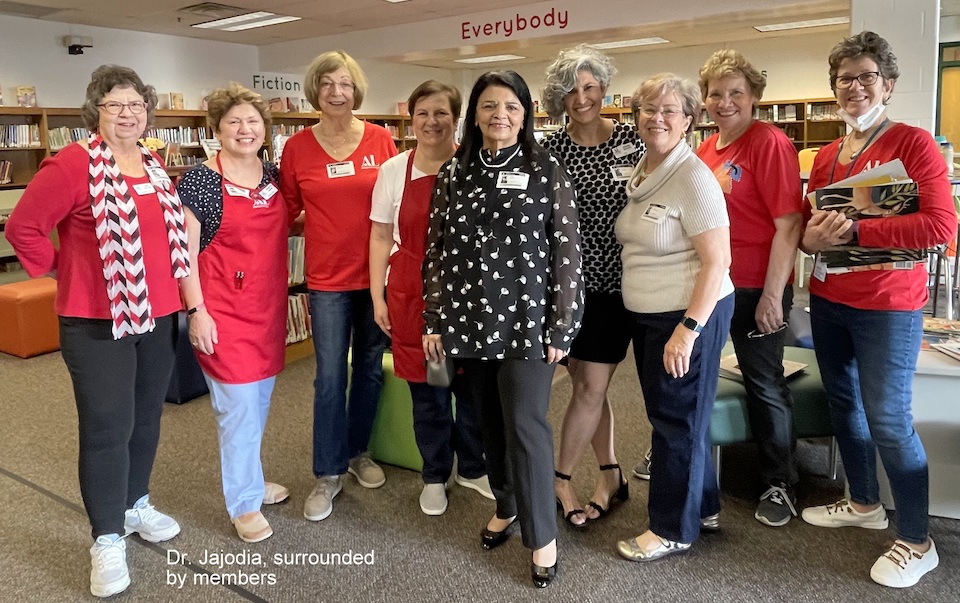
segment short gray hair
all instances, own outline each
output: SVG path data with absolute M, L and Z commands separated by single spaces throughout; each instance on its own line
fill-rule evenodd
M 703 104 L 699 86 L 692 81 L 678 76 L 672 73 L 661 73 L 651 77 L 642 83 L 634 93 L 631 99 L 631 107 L 636 121 L 636 117 L 643 102 L 658 98 L 663 94 L 671 92 L 675 93 L 680 100 L 684 115 L 692 118 L 686 133 L 690 134 L 699 121 Z
M 613 65 L 611 58 L 590 45 L 582 44 L 573 48 L 561 51 L 555 61 L 547 67 L 544 85 L 541 96 L 544 111 L 554 118 L 559 118 L 564 113 L 563 98 L 575 88 L 579 71 L 588 71 L 595 77 L 602 87 L 606 90 L 617 70 Z

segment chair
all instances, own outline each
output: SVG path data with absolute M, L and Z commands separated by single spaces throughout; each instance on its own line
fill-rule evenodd
M 820 149 L 820 147 L 813 148 L 809 148 L 801 149 L 798 153 L 798 159 L 800 167 L 800 172 L 809 174 L 813 166 L 814 160 Z
M 935 262 L 933 269 L 933 279 L 929 286 L 932 288 L 932 315 L 936 317 L 939 294 L 939 286 L 941 272 L 944 276 L 945 292 L 945 313 L 944 317 L 950 320 L 954 318 L 953 311 L 953 276 L 951 273 L 951 263 L 947 253 L 947 245 L 941 245 L 928 249 L 928 262 Z
M 802 149 L 798 153 L 798 159 L 801 179 L 803 183 L 803 193 L 806 194 L 806 184 L 816 156 L 821 148 L 819 147 Z M 803 288 L 805 279 L 805 265 L 807 257 L 812 257 L 798 249 L 795 264 L 795 281 L 799 288 Z

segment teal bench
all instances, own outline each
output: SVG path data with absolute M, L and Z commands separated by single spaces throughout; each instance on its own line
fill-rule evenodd
M 793 377 L 787 382 L 793 399 L 794 434 L 798 438 L 831 437 L 830 463 L 832 479 L 836 479 L 838 454 L 829 413 L 828 402 L 814 350 L 787 346 L 784 355 L 786 359 L 804 363 L 808 365 L 801 375 Z M 746 394 L 743 384 L 735 380 L 720 377 L 709 430 L 711 442 L 713 462 L 719 485 L 720 479 L 721 448 L 725 445 L 753 441 L 746 405 Z M 724 355 L 733 353 L 733 345 L 728 343 L 723 350 Z

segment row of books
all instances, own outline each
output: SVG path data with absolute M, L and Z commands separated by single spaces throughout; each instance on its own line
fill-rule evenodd
M 187 145 L 199 145 L 201 140 L 208 138 L 207 128 L 202 126 L 197 128 L 187 127 L 159 128 L 152 128 L 146 131 L 145 136 L 157 138 L 167 143 L 176 143 L 182 146 Z
M 275 97 L 268 100 L 269 110 L 274 113 L 294 112 L 295 113 L 310 113 L 314 111 L 313 107 L 309 103 L 305 98 L 293 97 Z
M 304 293 L 296 293 L 288 296 L 288 307 L 286 344 L 288 345 L 308 339 L 311 335 L 311 324 L 309 310 L 308 294 Z
M 288 238 L 288 286 L 299 285 L 305 281 L 304 272 L 304 251 L 305 239 L 301 236 L 292 236 Z
M 0 147 L 13 148 L 19 148 L 40 147 L 41 145 L 39 124 L 8 124 L 0 126 Z
M 84 127 L 71 128 L 64 126 L 53 128 L 48 130 L 48 144 L 51 150 L 60 150 L 70 143 L 89 139 L 89 131 Z
M 271 139 L 278 135 L 290 136 L 303 130 L 307 127 L 303 124 L 277 124 L 271 126 Z
M 839 106 L 835 104 L 808 104 L 808 119 L 814 121 L 837 120 L 841 120 L 837 112 L 839 110 Z
M 758 107 L 756 113 L 756 118 L 760 120 L 772 122 L 781 121 L 796 121 L 798 118 L 797 105 L 793 104 L 786 104 L 782 105 L 775 105 Z
M 0 184 L 10 184 L 12 181 L 12 169 L 13 165 L 11 161 L 7 160 L 0 160 Z

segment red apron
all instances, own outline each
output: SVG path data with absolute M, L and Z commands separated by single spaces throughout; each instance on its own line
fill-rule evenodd
M 216 324 L 219 343 L 214 346 L 214 355 L 196 354 L 202 369 L 215 380 L 231 384 L 251 383 L 276 375 L 283 369 L 286 336 L 288 228 L 285 205 L 275 183 L 258 190 L 237 186 L 222 178 L 223 208 L 220 226 L 212 241 L 199 255 L 198 261 L 205 306 Z
M 394 369 L 397 376 L 411 382 L 426 382 L 425 359 L 422 344 L 424 321 L 422 315 L 424 308 L 421 268 L 425 256 L 432 194 L 437 175 L 422 177 L 412 181 L 411 174 L 415 153 L 415 149 L 408 158 L 403 194 L 397 220 L 400 240 L 398 251 L 391 255 L 389 278 L 387 288 L 387 302 L 392 337 L 391 346 L 394 358 Z

